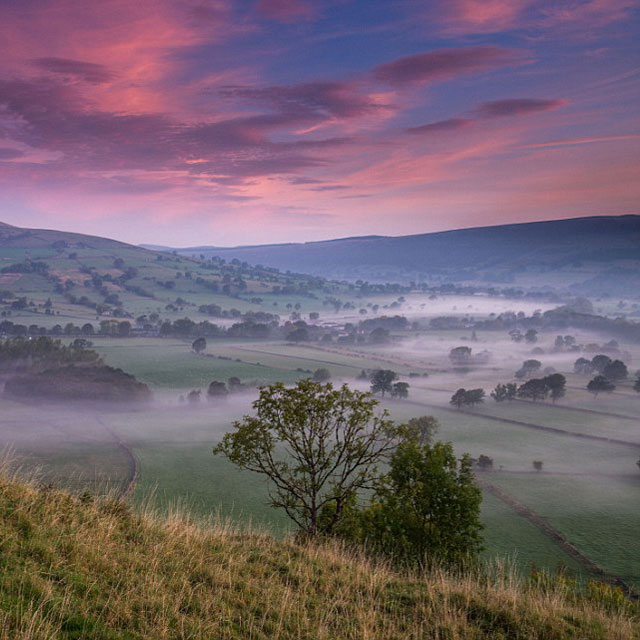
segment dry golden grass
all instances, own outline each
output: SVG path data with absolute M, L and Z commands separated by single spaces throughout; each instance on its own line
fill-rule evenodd
M 304 545 L 238 530 L 222 523 L 201 524 L 178 512 L 162 518 L 148 511 L 134 512 L 128 505 L 112 498 L 79 497 L 15 480 L 5 474 L 0 479 L 0 638 L 10 640 L 182 638 L 241 639 L 354 639 L 581 638 L 640 638 L 637 609 L 606 591 L 596 598 L 580 597 L 562 581 L 548 580 L 536 585 L 518 580 L 514 574 L 499 567 L 474 574 L 454 575 L 438 570 L 423 576 L 403 575 L 332 543 Z

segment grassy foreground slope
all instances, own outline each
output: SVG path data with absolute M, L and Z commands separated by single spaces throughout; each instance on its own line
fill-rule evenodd
M 304 546 L 240 532 L 220 525 L 202 526 L 178 515 L 161 520 L 147 514 L 133 512 L 124 502 L 80 497 L 2 477 L 0 481 L 0 638 L 22 639 L 253 638 L 370 638 L 640 638 L 639 622 L 628 605 L 626 613 L 613 613 L 604 600 L 577 599 L 556 586 L 545 589 L 516 583 L 513 579 L 484 579 L 435 573 L 425 577 L 404 576 L 331 545 Z

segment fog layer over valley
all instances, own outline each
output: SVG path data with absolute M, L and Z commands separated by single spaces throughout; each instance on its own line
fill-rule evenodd
M 456 456 L 471 455 L 475 480 L 483 490 L 484 557 L 509 557 L 524 575 L 534 566 L 554 570 L 561 565 L 582 579 L 600 576 L 634 590 L 640 582 L 638 492 L 640 488 L 640 382 L 640 333 L 634 289 L 627 296 L 593 295 L 589 299 L 566 289 L 487 284 L 338 282 L 204 255 L 193 258 L 160 253 L 98 239 L 71 237 L 52 232 L 17 233 L 10 229 L 2 262 L 0 375 L 2 379 L 0 443 L 24 473 L 36 472 L 42 483 L 96 494 L 111 490 L 127 500 L 168 511 L 181 503 L 203 518 L 215 513 L 281 536 L 291 530 L 291 522 L 282 511 L 269 506 L 269 484 L 264 476 L 239 469 L 211 450 L 243 415 L 250 415 L 260 387 L 278 382 L 290 386 L 305 378 L 375 393 L 375 398 L 397 424 L 428 415 L 439 422 L 435 439 L 452 443 Z M 18 244 L 29 241 L 29 256 Z
M 440 424 L 437 438 L 453 442 L 457 454 L 470 453 L 475 460 L 490 459 L 490 466 L 478 466 L 476 474 L 485 491 L 483 517 L 488 555 L 509 555 L 525 570 L 530 563 L 552 568 L 560 562 L 581 575 L 589 572 L 583 561 L 499 496 L 504 492 L 546 521 L 591 561 L 630 583 L 638 582 L 640 569 L 628 550 L 636 548 L 637 514 L 636 504 L 640 481 L 637 462 L 640 455 L 639 394 L 633 390 L 635 362 L 640 362 L 640 346 L 611 340 L 609 336 L 585 330 L 539 331 L 528 340 L 506 330 L 471 328 L 507 312 L 528 319 L 555 307 L 551 304 L 459 295 L 430 297 L 408 294 L 400 304 L 394 296 L 366 301 L 380 306 L 370 317 L 382 317 L 382 307 L 411 320 L 404 330 L 390 330 L 382 340 L 300 342 L 276 340 L 209 340 L 200 354 L 194 351 L 191 339 L 91 336 L 91 347 L 107 365 L 122 369 L 150 387 L 153 399 L 138 404 L 79 401 L 52 402 L 2 394 L 2 442 L 25 471 L 37 468 L 44 482 L 102 493 L 108 486 L 123 495 L 164 508 L 184 503 L 203 517 L 215 512 L 281 534 L 291 526 L 283 514 L 268 507 L 268 485 L 262 476 L 237 470 L 223 458 L 211 456 L 211 448 L 232 427 L 233 421 L 251 413 L 258 386 L 280 380 L 288 384 L 326 368 L 332 383 L 369 391 L 371 372 L 389 368 L 410 385 L 408 398 L 377 397 L 398 423 L 423 415 L 435 416 Z M 498 383 L 524 383 L 526 379 L 556 371 L 566 376 L 566 394 L 555 402 L 518 399 L 497 403 L 488 396 Z M 626 362 L 630 373 L 612 392 L 595 395 L 585 389 L 590 377 L 574 373 L 574 362 L 581 357 L 591 358 L 603 351 Z M 456 409 L 449 400 L 459 388 L 486 390 L 484 402 Z M 351 317 L 334 318 L 330 312 L 311 322 L 321 326 L 325 320 L 340 337 Z M 466 329 L 439 328 L 439 318 L 463 319 Z M 211 381 L 225 382 L 228 392 L 218 397 L 207 394 Z M 524 361 L 538 360 L 537 373 L 517 378 Z M 453 362 L 451 352 L 462 346 L 470 348 L 468 362 Z M 558 346 L 557 337 L 571 334 L 570 346 Z

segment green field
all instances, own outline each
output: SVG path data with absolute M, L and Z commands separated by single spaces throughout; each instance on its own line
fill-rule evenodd
M 156 327 L 162 321 L 187 317 L 227 325 L 236 320 L 209 317 L 199 312 L 199 305 L 216 304 L 225 310 L 277 312 L 285 322 L 294 310 L 307 320 L 311 312 L 320 313 L 319 323 L 329 323 L 335 335 L 331 343 L 290 344 L 277 337 L 269 340 L 210 339 L 203 355 L 192 353 L 192 337 L 90 337 L 105 363 L 131 373 L 151 387 L 155 400 L 145 408 L 45 405 L 25 405 L 0 396 L 2 423 L 0 441 L 27 470 L 37 469 L 43 481 L 80 489 L 125 491 L 135 470 L 134 500 L 167 509 L 184 503 L 197 515 L 217 514 L 282 534 L 290 528 L 285 517 L 268 506 L 268 486 L 261 477 L 234 469 L 226 460 L 212 457 L 211 448 L 239 417 L 251 411 L 256 386 L 281 381 L 289 385 L 319 368 L 329 368 L 333 381 L 367 389 L 367 383 L 355 379 L 362 369 L 391 368 L 411 385 L 409 400 L 381 402 L 397 422 L 421 415 L 434 415 L 441 424 L 438 438 L 452 442 L 457 453 L 490 456 L 495 464 L 489 480 L 559 530 L 579 551 L 611 573 L 640 586 L 638 498 L 640 487 L 640 396 L 631 389 L 640 353 L 638 344 L 620 344 L 620 354 L 630 364 L 631 377 L 619 383 L 615 392 L 594 397 L 585 390 L 588 379 L 571 373 L 577 353 L 554 351 L 555 331 L 541 332 L 535 345 L 513 342 L 505 330 L 460 330 L 428 328 L 435 316 L 486 318 L 505 311 L 528 314 L 554 307 L 550 303 L 479 296 L 407 294 L 401 304 L 397 294 L 362 296 L 354 286 L 306 279 L 245 266 L 198 262 L 181 256 L 162 255 L 108 242 L 53 248 L 54 235 L 29 249 L 32 259 L 48 261 L 50 276 L 31 273 L 0 277 L 0 288 L 28 298 L 28 308 L 12 309 L 14 298 L 0 296 L 0 309 L 7 321 L 50 328 L 56 325 L 92 323 L 97 328 L 101 320 L 128 317 L 135 329 L 137 316 L 157 314 Z M 538 526 L 491 493 L 485 492 L 482 515 L 485 526 L 486 557 L 509 556 L 522 568 L 565 566 L 579 574 L 585 569 Z M 487 395 L 497 383 L 511 381 L 524 360 L 534 357 L 568 377 L 567 394 L 557 403 L 516 401 L 497 405 Z M 386 344 L 360 343 L 345 345 L 336 342 L 345 325 L 374 316 L 372 305 L 379 305 L 378 314 L 403 314 L 417 326 Z M 107 279 L 103 286 L 120 297 L 121 307 L 105 309 L 102 314 L 56 291 L 55 277 L 72 281 L 70 292 L 100 304 L 104 296 L 88 281 L 90 274 L 119 278 L 127 267 L 136 269 L 135 275 L 119 285 Z M 179 401 L 190 389 L 206 389 L 212 380 L 226 381 L 231 377 L 239 377 L 248 390 L 222 401 L 190 406 Z M 490 351 L 489 361 L 464 373 L 452 369 L 449 351 L 464 343 L 476 353 Z M 459 388 L 484 387 L 488 399 L 472 411 L 455 411 L 448 403 L 453 392 Z M 0 268 L 24 258 L 24 248 L 8 246 L 0 249 Z M 571 331 L 581 344 L 603 343 L 611 338 L 583 331 Z M 227 294 L 210 290 L 236 277 L 245 282 Z M 327 296 L 350 304 L 336 313 Z M 533 473 L 533 461 L 544 463 L 541 472 Z M 596 441 L 593 436 L 625 442 Z M 286 295 L 274 287 L 288 287 Z M 52 312 L 44 312 L 49 298 Z
M 219 349 L 212 345 L 204 355 L 197 355 L 191 351 L 191 340 L 130 338 L 125 340 L 111 339 L 95 339 L 94 344 L 95 348 L 104 358 L 107 363 L 131 373 L 154 388 L 163 389 L 187 390 L 194 388 L 206 388 L 212 380 L 224 381 L 233 376 L 260 384 L 278 381 L 289 383 L 298 380 L 301 374 L 293 369 L 271 366 L 268 362 L 256 359 L 249 353 L 228 348 L 225 344 Z

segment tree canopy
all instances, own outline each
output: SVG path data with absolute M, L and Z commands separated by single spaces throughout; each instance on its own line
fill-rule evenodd
M 381 369 L 374 372 L 371 378 L 371 392 L 375 394 L 380 393 L 384 398 L 385 392 L 391 393 L 393 390 L 393 382 L 397 379 L 397 375 L 394 371 Z
M 377 465 L 395 446 L 403 430 L 388 419 L 387 412 L 377 412 L 378 403 L 367 393 L 349 389 L 346 385 L 336 389 L 329 383 L 324 385 L 305 378 L 289 389 L 280 383 L 261 388 L 259 397 L 253 404 L 254 414 L 234 423 L 234 431 L 226 434 L 218 446 L 214 447 L 214 454 L 222 454 L 239 467 L 266 475 L 270 480 L 271 506 L 282 508 L 308 537 L 331 533 L 350 497 L 363 488 L 371 487 L 378 474 Z M 319 516 L 323 508 L 333 515 L 320 521 Z
M 345 520 L 345 537 L 366 544 L 368 549 L 385 555 L 402 564 L 424 566 L 430 563 L 461 564 L 477 554 L 482 546 L 480 515 L 481 491 L 474 482 L 471 460 L 467 454 L 458 461 L 450 443 L 421 444 L 417 439 L 409 437 L 400 443 L 390 459 L 390 469 L 377 484 L 371 502 L 356 516 Z
M 603 392 L 608 393 L 615 391 L 616 386 L 603 375 L 598 375 L 589 382 L 587 386 L 587 390 L 592 393 L 597 397 L 598 394 Z
M 193 341 L 192 346 L 193 351 L 198 354 L 206 350 L 207 344 L 205 337 L 198 337 Z

